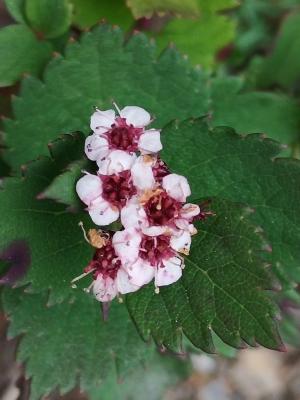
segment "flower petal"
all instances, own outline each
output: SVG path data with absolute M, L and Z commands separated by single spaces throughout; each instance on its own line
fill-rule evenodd
M 121 269 L 120 268 L 117 274 L 116 281 L 117 288 L 119 293 L 124 294 L 137 291 L 140 287 L 140 286 L 133 284 L 131 279 L 127 272 L 125 270 Z
M 186 203 L 182 208 L 180 212 L 180 216 L 185 219 L 190 220 L 194 217 L 198 215 L 200 212 L 200 208 L 198 205 L 190 203 Z
M 153 279 L 155 272 L 155 267 L 152 267 L 150 263 L 139 258 L 136 262 L 130 265 L 127 269 L 129 275 L 130 275 L 132 283 L 139 286 L 142 286 L 148 283 Z
M 108 175 L 117 174 L 131 168 L 137 157 L 134 153 L 131 154 L 121 150 L 112 150 L 107 156 L 97 160 L 97 164 L 99 168 L 99 173 L 103 175 Z
M 101 226 L 108 225 L 113 222 L 117 220 L 119 217 L 119 210 L 115 207 L 110 205 L 110 203 L 105 200 L 100 196 L 96 200 L 92 202 L 89 208 L 89 213 L 91 218 L 95 224 Z
M 145 212 L 142 206 L 140 205 L 138 200 L 136 196 L 133 196 L 122 209 L 121 212 L 121 221 L 122 225 L 126 228 L 134 227 L 135 228 L 140 229 L 142 226 L 147 225 L 147 217 Z
M 183 176 L 176 174 L 170 174 L 166 176 L 165 176 L 162 181 L 162 186 L 171 197 L 180 202 L 185 202 L 187 197 L 191 194 L 190 186 L 189 185 L 187 179 Z
M 115 111 L 111 109 L 109 110 L 103 111 L 98 109 L 91 115 L 90 127 L 94 132 L 101 133 L 105 132 L 111 128 L 112 124 L 116 123 L 115 122 Z
M 165 226 L 151 226 L 147 227 L 142 227 L 142 231 L 145 235 L 150 236 L 158 236 L 166 233 L 166 232 L 168 228 Z
M 117 231 L 114 235 L 112 241 L 113 246 L 117 255 L 121 259 L 122 265 L 126 265 L 129 263 L 133 263 L 138 257 L 140 245 L 142 239 L 140 233 L 139 235 L 135 228 L 129 228 L 122 231 Z
M 162 150 L 162 146 L 160 138 L 160 131 L 152 129 L 147 131 L 146 131 L 141 135 L 138 143 L 138 147 L 141 152 L 141 153 L 146 154 L 157 153 Z
M 94 282 L 93 288 L 93 292 L 97 300 L 103 302 L 107 302 L 112 300 L 117 294 L 117 287 L 116 283 L 113 279 L 109 277 L 105 278 L 102 277 L 100 274 Z
M 164 266 L 162 267 L 157 268 L 155 275 L 155 286 L 163 286 L 171 284 L 175 282 L 182 276 L 182 272 L 181 261 L 178 257 L 172 257 L 167 260 L 163 260 L 163 262 Z
M 102 194 L 102 183 L 100 178 L 96 175 L 90 174 L 86 174 L 86 175 L 79 179 L 76 184 L 76 191 L 79 197 L 85 204 L 89 206 L 92 202 Z
M 144 127 L 149 124 L 151 120 L 151 116 L 150 115 L 147 111 L 140 107 L 136 106 L 127 106 L 121 110 L 120 115 L 123 118 L 125 118 L 128 125 L 132 125 L 135 127 Z
M 170 246 L 175 250 L 179 252 L 187 255 L 189 252 L 191 244 L 191 234 L 187 231 L 180 231 L 176 234 L 172 235 L 170 242 Z
M 140 190 L 152 189 L 153 188 L 155 184 L 155 180 L 153 174 L 152 167 L 152 163 L 145 162 L 143 156 L 139 156 L 133 165 L 131 169 L 131 174 L 133 181 L 134 186 L 135 186 Z
M 107 139 L 98 135 L 99 134 L 94 134 L 89 136 L 88 136 L 85 141 L 85 153 L 88 158 L 93 161 L 95 161 L 99 158 L 106 157 L 109 151 L 109 145 Z

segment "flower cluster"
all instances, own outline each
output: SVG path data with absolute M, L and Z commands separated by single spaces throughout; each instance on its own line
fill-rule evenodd
M 88 158 L 96 162 L 99 169 L 96 175 L 87 172 L 77 183 L 76 190 L 82 202 L 86 204 L 88 213 L 95 224 L 101 226 L 108 225 L 119 219 L 124 229 L 111 235 L 105 234 L 100 230 L 90 230 L 87 239 L 96 249 L 93 259 L 86 268 L 83 276 L 92 272 L 94 280 L 90 288 L 98 300 L 104 302 L 110 301 L 119 294 L 133 292 L 154 279 L 156 291 L 162 286 L 174 283 L 181 277 L 184 266 L 184 259 L 182 255 L 188 255 L 191 243 L 191 236 L 197 232 L 192 221 L 201 214 L 199 206 L 185 202 L 191 193 L 189 185 L 185 177 L 170 172 L 167 166 L 159 157 L 159 152 L 162 148 L 159 130 L 146 128 L 151 122 L 151 115 L 142 108 L 135 106 L 127 106 L 121 110 L 115 105 L 117 113 L 113 110 L 102 111 L 97 108 L 91 118 L 91 128 L 93 132 L 86 140 L 85 151 Z

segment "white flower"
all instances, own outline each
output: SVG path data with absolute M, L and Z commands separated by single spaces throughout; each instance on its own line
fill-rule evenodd
M 119 218 L 119 210 L 116 206 L 111 204 L 102 197 L 102 182 L 99 176 L 90 174 L 86 174 L 86 175 L 79 179 L 76 185 L 76 190 L 79 197 L 88 207 L 88 211 L 92 219 L 95 224 L 100 226 L 107 225 L 115 221 Z
M 153 154 L 159 152 L 162 148 L 160 137 L 160 131 L 153 129 L 144 130 L 151 121 L 150 114 L 141 107 L 133 106 L 128 106 L 119 111 L 119 115 L 117 117 L 114 110 L 101 111 L 98 108 L 91 117 L 91 128 L 94 133 L 87 137 L 85 144 L 85 151 L 88 158 L 97 162 L 102 174 L 108 174 L 115 173 L 120 171 L 120 165 L 114 165 L 122 163 L 122 168 L 129 169 L 135 160 L 135 152 L 139 151 L 143 154 Z M 116 156 L 110 156 L 113 151 L 119 151 Z M 120 151 L 124 152 L 123 156 Z

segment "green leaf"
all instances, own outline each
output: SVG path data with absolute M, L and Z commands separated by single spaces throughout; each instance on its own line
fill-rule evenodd
M 101 393 L 101 384 L 106 378 L 110 380 L 111 384 L 117 386 L 117 381 L 113 379 L 116 375 L 119 379 L 124 377 L 132 370 L 141 370 L 140 362 L 146 358 L 150 350 L 140 339 L 132 322 L 129 318 L 124 306 L 116 302 L 111 305 L 107 322 L 102 320 L 100 305 L 95 299 L 85 293 L 77 291 L 75 300 L 71 302 L 65 302 L 46 308 L 47 293 L 37 294 L 26 294 L 22 288 L 13 290 L 5 290 L 3 294 L 3 300 L 5 308 L 11 322 L 8 333 L 9 337 L 23 336 L 19 348 L 17 356 L 19 361 L 26 364 L 26 378 L 32 378 L 30 400 L 37 400 L 58 387 L 61 393 L 65 393 L 72 389 L 79 382 L 81 390 L 95 393 L 97 389 Z
M 88 228 L 90 221 L 86 212 L 79 214 L 69 213 L 65 211 L 65 206 L 49 200 L 38 200 L 39 196 L 51 183 L 60 172 L 62 168 L 69 164 L 70 158 L 75 157 L 79 144 L 81 150 L 83 145 L 81 137 L 68 135 L 51 145 L 52 160 L 48 157 L 43 157 L 36 161 L 29 164 L 23 168 L 24 178 L 5 178 L 3 188 L 0 192 L 0 206 L 2 213 L 2 217 L 0 237 L 0 249 L 6 248 L 12 241 L 20 239 L 26 242 L 29 247 L 31 255 L 31 266 L 27 274 L 19 284 L 31 284 L 28 290 L 36 292 L 51 289 L 49 293 L 49 304 L 75 296 L 69 282 L 76 276 L 80 274 L 85 266 L 90 260 L 92 253 L 91 247 L 85 242 L 78 224 L 82 219 Z
M 170 13 L 179 14 L 183 16 L 194 17 L 199 14 L 198 1 L 196 0 L 185 0 L 184 2 L 179 0 L 164 0 L 163 2 L 159 0 L 127 0 L 127 4 L 131 9 L 136 19 L 140 18 L 145 17 L 149 18 L 155 13 L 162 15 L 166 13 Z
M 43 191 L 39 197 L 40 199 L 43 198 L 52 199 L 61 203 L 72 206 L 72 207 L 79 208 L 82 204 L 76 192 L 75 187 L 76 182 L 82 175 L 81 171 L 85 169 L 88 164 L 86 160 L 80 160 L 76 161 L 68 166 L 66 171 L 63 172 L 54 179 L 47 188 Z
M 173 48 L 168 48 L 157 61 L 155 54 L 155 46 L 139 33 L 124 43 L 124 38 L 119 29 L 113 29 L 102 24 L 93 31 L 83 35 L 80 43 L 75 42 L 67 46 L 65 59 L 56 56 L 46 70 L 44 83 L 32 78 L 23 80 L 20 97 L 13 101 L 15 120 L 5 120 L 5 127 L 8 150 L 5 155 L 14 168 L 39 154 L 45 154 L 45 143 L 57 137 L 58 133 L 77 131 L 89 132 L 89 120 L 94 104 L 103 109 L 112 107 L 112 98 L 122 107 L 132 103 L 148 109 L 156 118 L 153 126 L 160 128 L 170 121 L 177 118 L 182 119 L 192 116 L 201 116 L 208 113 L 212 116 L 212 124 L 216 124 L 232 123 L 233 127 L 244 133 L 261 131 L 270 136 L 285 138 L 284 143 L 290 143 L 298 131 L 299 115 L 296 103 L 286 97 L 262 92 L 244 92 L 241 79 L 224 77 L 213 78 L 199 69 L 193 69 Z M 33 108 L 35 113 L 33 118 L 32 113 Z M 283 107 L 284 111 L 278 112 Z
M 197 0 L 200 10 L 203 14 L 204 12 L 208 13 L 212 13 L 214 12 L 226 10 L 235 7 L 239 5 L 239 1 L 237 0 L 209 0 L 211 1 L 203 0 Z
M 204 120 L 192 120 L 177 124 L 172 124 L 164 132 L 162 136 L 165 140 L 165 149 L 162 154 L 162 158 L 167 162 L 171 169 L 187 177 L 191 185 L 194 199 L 203 196 L 218 196 L 247 204 L 256 211 L 253 215 L 253 219 L 265 232 L 266 236 L 272 247 L 270 255 L 273 265 L 282 278 L 286 276 L 300 283 L 300 246 L 300 193 L 299 189 L 300 175 L 300 161 L 292 159 L 281 159 L 276 157 L 281 150 L 281 146 L 277 143 L 258 135 L 239 136 L 232 129 L 223 127 L 210 130 Z
M 26 23 L 26 21 L 24 15 L 24 0 L 5 0 L 5 4 L 7 9 L 11 15 L 17 22 L 22 23 Z
M 267 87 L 275 83 L 280 85 L 285 88 L 289 88 L 300 79 L 300 56 L 299 52 L 300 40 L 300 13 L 295 13 L 287 17 L 284 21 L 280 31 L 274 48 L 270 56 L 264 61 L 261 72 L 258 77 L 258 85 L 262 87 Z
M 68 0 L 26 0 L 25 7 L 25 11 L 27 19 L 30 25 L 37 33 L 42 35 L 47 38 L 55 38 L 65 33 L 71 24 L 72 14 L 72 8 Z
M 214 346 L 211 331 L 215 332 L 224 342 L 234 347 L 242 347 L 244 342 L 254 347 L 258 343 L 270 348 L 279 349 L 282 345 L 274 321 L 276 310 L 264 291 L 272 286 L 269 273 L 264 269 L 263 260 L 260 256 L 264 243 L 253 226 L 247 220 L 247 211 L 236 204 L 214 199 L 211 206 L 216 215 L 198 224 L 199 232 L 194 236 L 190 255 L 186 259 L 182 278 L 174 284 L 160 288 L 160 293 L 156 294 L 151 284 L 135 293 L 127 295 L 127 305 L 130 313 L 143 337 L 148 338 L 149 332 L 156 342 L 161 343 L 175 351 L 181 351 L 181 338 L 182 332 L 197 347 L 207 352 L 214 352 Z M 195 145 L 195 152 L 199 150 Z
M 131 25 L 133 25 L 134 21 L 133 17 L 130 11 L 126 5 L 124 0 L 112 0 L 114 1 L 104 0 L 101 1 L 97 0 L 70 0 L 73 5 L 73 23 L 82 29 L 89 28 L 94 25 L 98 22 L 103 19 L 107 20 L 109 23 L 118 25 L 125 30 L 129 29 Z
M 227 17 L 214 14 L 208 14 L 199 19 L 192 20 L 184 19 L 174 19 L 170 21 L 163 31 L 158 34 L 157 39 L 160 48 L 164 48 L 169 42 L 174 42 L 177 48 L 182 52 L 188 55 L 193 64 L 199 64 L 204 67 L 212 67 L 215 63 L 215 58 L 217 51 L 233 40 L 235 33 L 235 23 Z
M 30 73 L 36 75 L 40 73 L 42 69 L 50 58 L 52 49 L 51 45 L 47 42 L 38 40 L 32 32 L 25 25 L 10 25 L 0 30 L 0 57 L 2 61 L 0 67 L 0 87 L 12 85 L 14 83 L 25 73 Z

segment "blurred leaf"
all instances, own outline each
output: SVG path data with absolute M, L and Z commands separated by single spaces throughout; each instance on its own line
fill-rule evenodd
M 198 0 L 183 0 L 185 1 L 177 0 L 163 0 L 165 1 L 157 0 L 127 0 L 127 4 L 132 10 L 133 14 L 137 19 L 143 17 L 151 17 L 154 13 L 158 13 L 160 15 L 167 13 L 179 14 L 183 16 L 194 17 L 197 15 L 199 15 Z
M 107 20 L 110 24 L 117 24 L 125 30 L 129 29 L 131 25 L 133 25 L 134 21 L 133 17 L 130 11 L 126 5 L 124 0 L 77 0 L 70 0 L 73 5 L 73 23 L 78 26 L 82 29 L 91 27 L 101 20 L 103 19 Z
M 13 18 L 18 22 L 22 23 L 26 23 L 26 20 L 24 16 L 24 0 L 4 0 L 7 9 Z
M 177 48 L 182 52 L 188 55 L 192 63 L 201 65 L 207 68 L 212 67 L 215 63 L 215 56 L 217 51 L 233 40 L 235 33 L 235 24 L 227 17 L 214 14 L 208 14 L 202 18 L 193 20 L 183 19 L 174 19 L 168 23 L 166 27 L 157 35 L 157 41 L 160 48 L 164 47 L 170 42 L 174 42 Z
M 51 45 L 45 41 L 39 41 L 31 31 L 25 25 L 10 25 L 0 30 L 0 57 L 2 61 L 0 67 L 0 86 L 8 86 L 14 83 L 25 73 L 29 73 L 37 76 L 50 58 L 52 49 Z
M 261 87 L 267 87 L 275 83 L 285 88 L 289 88 L 294 84 L 300 82 L 300 54 L 299 50 L 300 46 L 300 13 L 295 13 L 287 17 L 284 22 L 279 33 L 275 46 L 270 56 L 266 59 L 262 66 L 262 70 L 258 77 L 258 85 Z
M 197 0 L 200 10 L 201 13 L 208 12 L 213 13 L 219 11 L 226 10 L 240 5 L 240 1 L 238 0 L 209 0 L 211 1 L 203 0 Z
M 214 352 L 214 346 L 211 331 L 215 332 L 224 342 L 233 347 L 241 347 L 244 342 L 254 347 L 258 343 L 269 348 L 280 349 L 282 345 L 274 320 L 276 316 L 276 309 L 264 291 L 272 287 L 271 277 L 263 265 L 263 260 L 260 256 L 264 242 L 247 219 L 247 211 L 238 205 L 230 202 L 213 199 L 211 208 L 216 215 L 198 224 L 199 233 L 194 236 L 190 255 L 185 258 L 185 268 L 181 279 L 171 285 L 160 288 L 159 294 L 155 293 L 153 285 L 150 284 L 136 292 L 127 295 L 127 307 L 142 336 L 147 339 L 150 334 L 158 344 L 162 344 L 174 351 L 182 351 L 181 343 L 182 333 L 197 347 L 207 352 Z M 192 152 L 195 161 L 199 158 L 194 154 L 200 150 L 195 146 Z M 196 137 L 188 135 L 195 142 Z M 195 167 L 195 163 L 189 165 Z M 198 191 L 202 190 L 200 185 Z
M 111 305 L 108 320 L 104 322 L 101 317 L 100 305 L 93 297 L 78 291 L 73 302 L 64 302 L 46 308 L 47 293 L 37 294 L 27 294 L 22 289 L 7 290 L 3 291 L 3 300 L 5 308 L 11 322 L 8 333 L 10 338 L 22 335 L 17 356 L 19 362 L 26 363 L 26 376 L 32 379 L 30 399 L 37 400 L 46 395 L 58 387 L 61 393 L 66 393 L 76 386 L 79 380 L 81 390 L 95 393 L 97 389 L 101 392 L 101 385 L 104 379 L 109 379 L 111 385 L 117 386 L 117 379 L 123 378 L 132 370 L 138 371 L 143 369 L 140 363 L 151 351 L 139 337 L 124 307 L 116 302 Z M 116 390 L 113 386 L 112 391 Z
M 194 199 L 204 196 L 218 196 L 237 202 L 241 202 L 254 208 L 253 221 L 262 228 L 270 245 L 268 258 L 284 284 L 291 285 L 291 281 L 300 282 L 300 192 L 299 188 L 300 176 L 300 161 L 294 159 L 276 158 L 281 149 L 280 144 L 256 134 L 244 137 L 237 135 L 232 129 L 221 127 L 211 131 L 203 119 L 194 121 L 186 121 L 178 125 L 172 124 L 166 128 L 163 135 L 165 147 L 162 156 L 172 170 L 187 177 L 190 182 Z
M 27 19 L 34 31 L 47 38 L 55 38 L 65 33 L 68 29 L 71 23 L 72 15 L 72 8 L 68 0 L 26 0 L 25 7 L 25 11 Z

